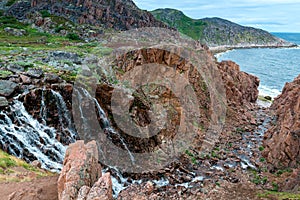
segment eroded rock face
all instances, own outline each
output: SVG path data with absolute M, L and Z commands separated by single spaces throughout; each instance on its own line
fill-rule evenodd
M 22 20 L 26 15 L 27 10 L 49 10 L 51 14 L 53 14 L 67 18 L 76 23 L 83 24 L 88 24 L 100 26 L 104 26 L 106 28 L 112 28 L 118 30 L 127 30 L 132 28 L 149 27 L 167 27 L 165 24 L 155 19 L 150 12 L 140 10 L 131 0 L 124 1 L 120 0 L 115 0 L 111 1 L 105 0 L 67 0 L 63 1 L 53 0 L 49 1 L 41 0 L 31 0 L 31 9 L 23 10 L 17 8 L 20 7 L 16 4 L 7 12 L 13 15 Z M 30 4 L 22 3 L 18 3 L 23 7 L 29 8 Z
M 265 139 L 264 143 L 265 149 L 263 153 L 267 159 L 274 167 L 278 168 L 295 167 L 299 166 L 300 160 L 300 94 L 300 75 L 292 82 L 286 84 L 281 95 L 277 97 L 271 107 L 275 113 L 275 119 L 272 124 L 271 128 L 269 129 L 265 135 Z
M 227 102 L 235 106 L 239 106 L 242 105 L 247 102 L 248 103 L 255 103 L 258 97 L 258 90 L 259 82 L 260 82 L 258 78 L 254 76 L 241 71 L 239 65 L 231 61 L 223 61 L 219 63 L 218 62 L 218 67 L 222 75 L 222 79 L 223 79 L 226 90 L 226 92 Z

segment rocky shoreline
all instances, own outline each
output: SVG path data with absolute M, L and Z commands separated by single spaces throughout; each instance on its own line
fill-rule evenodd
M 300 46 L 296 44 L 278 45 L 257 45 L 253 44 L 255 45 L 250 45 L 242 46 L 244 45 L 230 46 L 215 46 L 209 47 L 210 51 L 211 51 L 215 54 L 216 54 L 228 51 L 235 49 L 244 49 L 261 48 L 293 48 L 298 47 Z
M 0 198 L 15 200 L 28 199 L 59 200 L 76 199 L 80 200 L 113 199 L 125 200 L 160 199 L 279 199 L 300 198 L 300 150 L 299 129 L 300 89 L 299 76 L 291 83 L 287 83 L 282 93 L 269 108 L 257 105 L 259 78 L 241 71 L 238 65 L 231 61 L 217 62 L 213 55 L 214 51 L 196 41 L 181 37 L 176 31 L 168 29 L 146 12 L 138 10 L 133 2 L 89 0 L 81 2 L 70 0 L 62 3 L 56 0 L 52 6 L 45 0 L 19 1 L 8 9 L 1 3 L 10 13 L 31 24 L 27 25 L 7 16 L 0 17 L 4 27 L 0 32 L 6 40 L 0 46 L 0 148 L 10 154 L 20 158 L 33 165 L 54 172 L 57 176 L 35 177 L 27 182 L 0 182 Z M 12 176 L 11 160 L 0 157 L 0 175 Z M 103 27 L 97 24 L 99 17 L 109 28 L 130 30 L 122 32 L 110 31 L 103 35 Z M 130 126 L 124 127 L 140 135 L 131 135 L 119 125 L 120 121 Z M 183 148 L 174 149 L 173 145 L 178 140 Z M 18 168 L 24 175 L 30 176 L 30 171 Z M 163 28 L 148 28 L 154 24 Z M 94 41 L 84 41 L 79 38 L 89 38 Z M 158 131 L 151 135 L 153 126 Z M 5 29 L 9 25 L 17 28 Z M 131 86 L 137 87 L 130 93 Z M 153 77 L 159 80 L 153 84 Z M 34 15 L 28 14 L 29 9 Z M 155 156 L 147 157 L 148 153 Z M 139 27 L 149 27 L 135 30 Z M 47 9 L 42 12 L 38 9 Z M 73 18 L 68 20 L 62 17 Z

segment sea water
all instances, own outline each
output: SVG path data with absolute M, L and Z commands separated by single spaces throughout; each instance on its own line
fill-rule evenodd
M 256 76 L 260 79 L 260 83 L 259 90 L 260 95 L 267 96 L 276 97 L 281 93 L 284 86 L 286 82 L 290 82 L 294 80 L 300 73 L 300 46 L 297 47 L 289 48 L 263 48 L 241 49 L 236 49 L 232 50 L 222 53 L 216 55 L 218 61 L 227 60 L 231 60 L 235 62 L 240 65 L 240 69 L 243 71 Z M 300 33 L 273 33 L 273 35 L 294 43 L 300 45 Z

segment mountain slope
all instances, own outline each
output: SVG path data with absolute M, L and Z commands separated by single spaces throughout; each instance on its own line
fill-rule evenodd
M 87 24 L 96 26 L 100 26 L 107 29 L 124 30 L 143 27 L 167 27 L 165 24 L 155 19 L 150 12 L 141 10 L 135 5 L 133 1 L 129 0 L 123 1 L 125 0 L 62 0 L 24 0 L 22 1 L 16 1 L 8 10 L 5 14 L 11 15 L 20 20 L 26 19 L 36 11 L 47 11 L 49 14 L 63 17 L 77 24 Z
M 182 12 L 177 10 L 171 9 L 158 9 L 151 12 L 157 19 L 163 21 L 169 26 L 177 28 L 180 32 L 189 36 L 194 39 L 206 44 L 211 47 L 220 46 L 249 47 L 247 46 L 288 46 L 292 45 L 292 44 L 274 36 L 267 32 L 263 30 L 250 27 L 245 27 L 229 21 L 219 18 L 215 18 L 193 19 L 188 17 Z

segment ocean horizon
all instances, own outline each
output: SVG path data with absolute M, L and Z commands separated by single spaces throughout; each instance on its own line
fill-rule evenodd
M 287 48 L 262 48 L 240 49 L 235 49 L 220 53 L 216 55 L 217 61 L 227 60 L 231 60 L 237 63 L 240 67 L 241 71 L 257 76 L 260 79 L 259 94 L 263 96 L 267 96 L 276 97 L 281 93 L 285 83 L 293 81 L 300 73 L 300 33 L 291 33 L 277 32 L 272 34 L 283 39 L 298 45 L 297 47 Z

